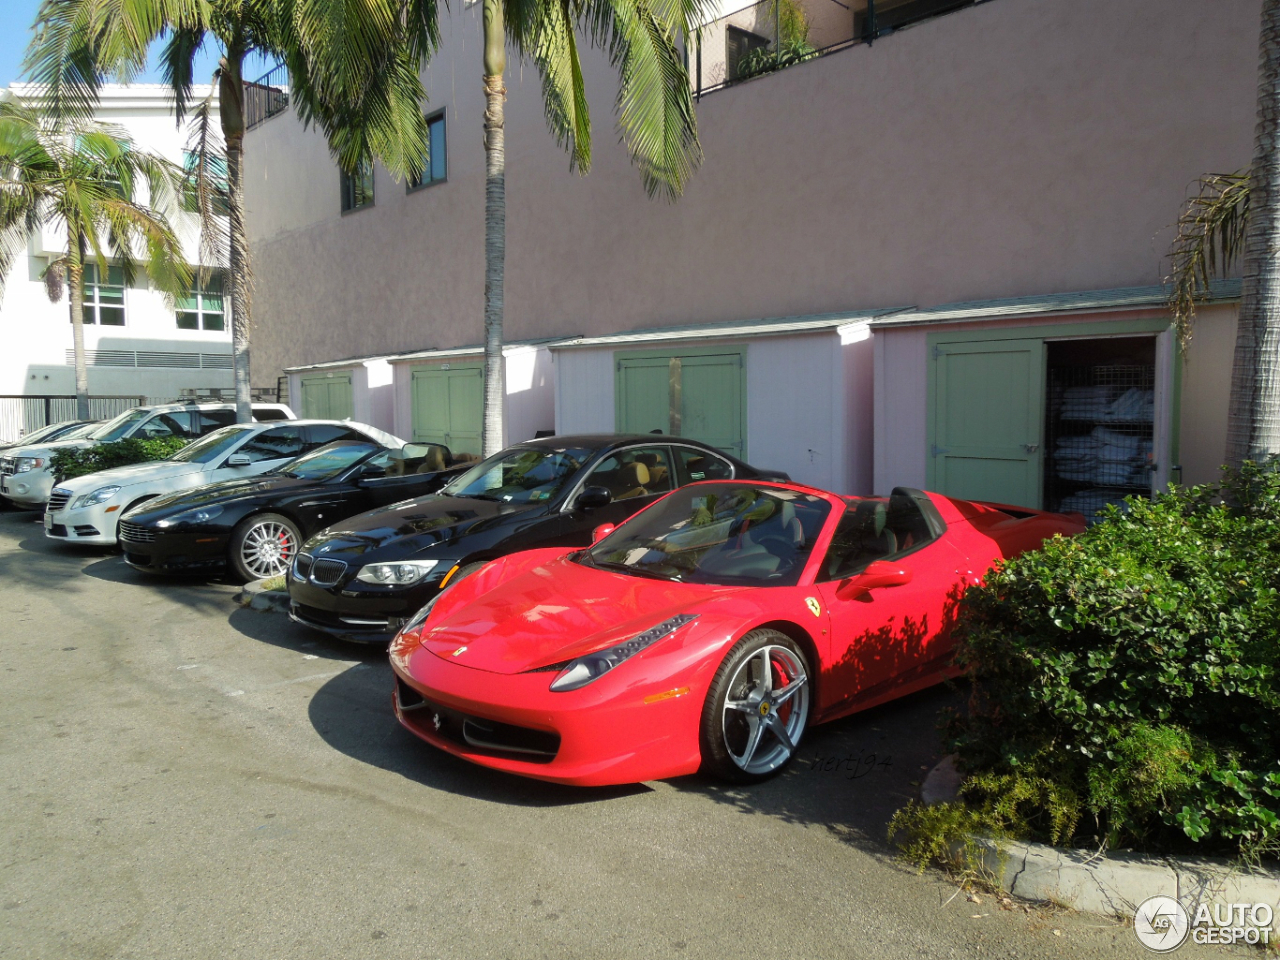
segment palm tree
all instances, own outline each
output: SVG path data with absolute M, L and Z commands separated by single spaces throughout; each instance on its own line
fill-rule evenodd
M 709 19 L 709 0 L 654 4 L 643 0 L 483 0 L 483 59 L 485 96 L 484 137 L 486 155 L 484 344 L 485 348 L 483 455 L 497 453 L 502 441 L 503 370 L 502 365 L 505 234 L 504 76 L 507 41 L 540 72 L 546 117 L 552 134 L 569 153 L 571 168 L 585 174 L 591 165 L 591 127 L 576 34 L 581 31 L 590 45 L 605 50 L 620 76 L 615 108 L 623 138 L 651 196 L 660 193 L 674 201 L 701 160 L 690 84 L 678 44 L 686 44 L 691 31 Z
M 1280 453 L 1280 0 L 1263 0 L 1254 160 L 1249 171 L 1206 176 L 1182 215 L 1172 253 L 1173 289 L 1171 304 L 1181 343 L 1188 341 L 1196 304 L 1206 294 L 1210 277 L 1230 270 L 1237 260 L 1243 263 L 1243 282 L 1229 404 L 1226 461 L 1234 467 L 1246 460 L 1262 461 Z
M 183 170 L 170 162 L 136 147 L 124 131 L 101 123 L 76 121 L 53 123 L 28 106 L 9 99 L 0 103 L 0 296 L 4 279 L 32 235 L 49 225 L 66 233 L 67 252 L 51 262 L 44 277 L 51 301 L 61 300 L 63 280 L 70 289 L 69 306 L 73 332 L 77 419 L 89 420 L 88 388 L 83 325 L 84 273 L 90 253 L 100 274 L 117 267 L 127 285 L 136 276 L 140 252 L 152 282 L 170 299 L 190 288 L 192 274 L 168 217 L 178 211 L 185 179 Z M 142 183 L 149 189 L 146 206 L 134 198 Z
M 357 5 L 304 0 L 42 0 L 26 65 L 33 81 L 42 87 L 53 115 L 87 116 L 93 109 L 101 84 L 110 78 L 128 82 L 146 67 L 151 44 L 162 41 L 162 72 L 173 93 L 179 123 L 192 103 L 195 56 L 204 45 L 214 45 L 221 55 L 214 76 L 221 139 L 226 158 L 230 290 L 237 417 L 242 423 L 251 420 L 250 350 L 252 275 L 246 232 L 243 184 L 245 116 L 243 71 L 247 57 L 255 54 L 284 63 L 290 75 L 290 98 L 304 123 L 321 128 L 341 169 L 354 173 L 375 156 L 397 177 L 414 177 L 422 173 L 428 140 L 422 105 L 425 98 L 419 74 L 423 61 L 439 45 L 435 3 L 422 0 L 369 0 Z M 199 130 L 210 133 L 213 93 L 199 107 Z M 196 145 L 202 169 L 213 138 L 201 135 Z

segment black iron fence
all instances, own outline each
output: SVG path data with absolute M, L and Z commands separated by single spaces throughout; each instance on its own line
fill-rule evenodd
M 862 43 L 869 44 L 906 26 L 988 0 L 800 0 L 761 0 L 744 6 L 703 25 L 693 37 L 688 53 L 688 67 L 698 98 L 738 83 Z
M 245 82 L 244 87 L 246 129 L 252 129 L 269 119 L 285 111 L 289 105 L 288 72 L 284 65 L 278 65 L 255 81 Z

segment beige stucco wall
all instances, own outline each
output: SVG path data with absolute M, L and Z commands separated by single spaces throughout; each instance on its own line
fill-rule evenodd
M 508 72 L 506 325 L 509 339 L 625 330 L 637 327 L 1158 283 L 1172 223 L 1192 181 L 1203 172 L 1239 169 L 1249 160 L 1260 0 L 995 0 L 709 96 L 697 107 L 705 162 L 678 205 L 647 198 L 613 131 L 609 68 L 596 56 L 586 65 L 595 123 L 595 168 L 585 179 L 574 174 L 545 128 L 536 73 L 514 61 Z M 347 356 L 474 343 L 482 337 L 483 166 L 478 6 L 455 5 L 427 78 L 433 106 L 448 108 L 449 182 L 410 194 L 378 170 L 375 207 L 340 216 L 338 175 L 322 141 L 286 115 L 248 134 L 248 203 L 257 277 L 254 382 L 268 385 L 280 367 Z
M 1220 465 L 1224 462 L 1230 382 L 1236 331 L 1237 308 L 1232 305 L 1203 308 L 1198 313 L 1189 347 L 1182 367 L 1179 458 L 1182 468 L 1182 482 L 1189 485 L 1210 482 L 1220 478 Z

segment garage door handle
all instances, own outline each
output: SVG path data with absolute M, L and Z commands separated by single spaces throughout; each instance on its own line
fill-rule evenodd
M 1037 452 L 1039 445 L 1038 443 L 1027 443 L 1023 445 L 1026 453 L 1031 454 Z

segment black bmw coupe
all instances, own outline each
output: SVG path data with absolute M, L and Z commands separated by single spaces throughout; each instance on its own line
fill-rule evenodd
M 188 573 L 228 568 L 243 581 L 279 576 L 288 570 L 303 539 L 330 524 L 371 509 L 435 491 L 475 461 L 456 462 L 446 447 L 434 444 L 409 444 L 396 451 L 369 441 L 337 441 L 296 458 L 276 470 L 250 478 L 225 481 L 146 502 L 120 519 L 120 537 L 128 564 L 136 568 L 155 573 Z
M 440 590 L 501 555 L 538 547 L 590 545 L 596 526 L 617 524 L 675 488 L 694 481 L 714 479 L 788 479 L 786 474 L 760 471 L 712 447 L 692 440 L 658 435 L 596 435 L 541 438 L 515 445 L 469 468 L 435 494 L 366 513 L 333 525 L 304 544 L 288 580 L 293 620 L 349 641 L 384 643 Z

